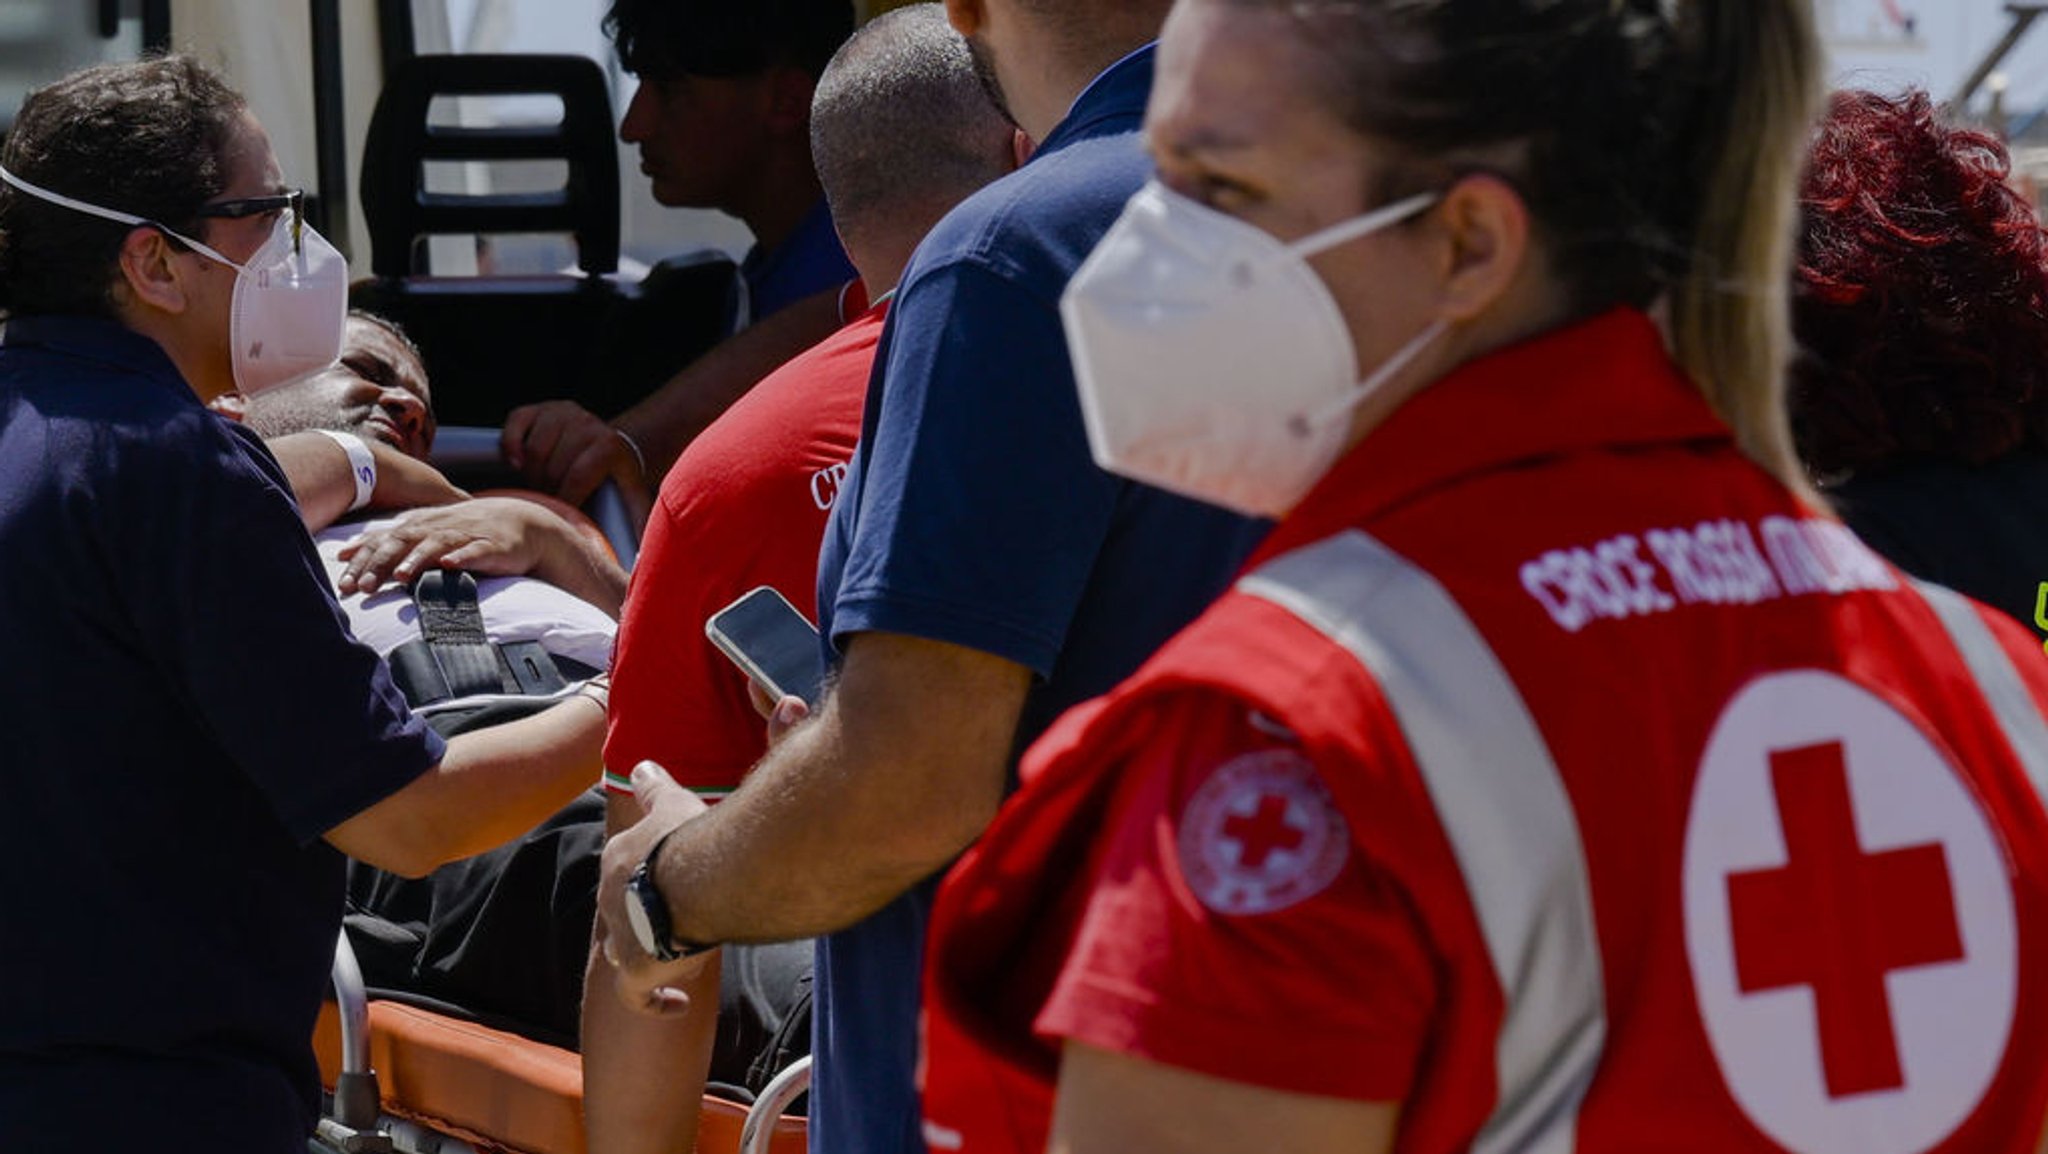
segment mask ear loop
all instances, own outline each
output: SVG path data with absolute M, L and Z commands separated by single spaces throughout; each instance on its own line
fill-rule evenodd
M 1421 353 L 1449 330 L 1451 322 L 1439 318 L 1399 349 L 1354 389 L 1307 413 L 1297 415 L 1289 420 L 1289 429 L 1298 436 L 1306 437 L 1317 427 L 1348 412 L 1377 392 L 1392 378 L 1410 365 Z
M 238 271 L 244 271 L 243 265 L 228 258 L 209 246 L 149 219 L 96 205 L 42 188 L 0 167 L 0 181 L 30 196 L 88 215 L 133 227 L 148 227 L 158 230 L 210 258 Z
M 1296 415 L 1289 420 L 1289 428 L 1296 436 L 1307 437 L 1313 429 L 1355 408 L 1406 367 L 1451 326 L 1440 318 L 1404 345 L 1353 390 L 1308 413 Z M 1294 256 L 1304 259 L 1384 229 L 1418 214 L 1441 200 L 1441 192 L 1429 191 L 1416 194 L 1316 232 L 1286 246 Z
M 1403 221 L 1434 205 L 1443 196 L 1439 191 L 1419 193 L 1323 229 L 1290 243 L 1285 247 L 1298 258 L 1308 258 Z

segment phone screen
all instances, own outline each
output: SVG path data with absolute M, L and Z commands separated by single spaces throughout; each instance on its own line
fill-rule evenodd
M 705 632 L 713 643 L 764 689 L 777 696 L 794 695 L 816 706 L 826 672 L 818 631 L 774 588 L 763 586 L 749 592 L 707 620 Z

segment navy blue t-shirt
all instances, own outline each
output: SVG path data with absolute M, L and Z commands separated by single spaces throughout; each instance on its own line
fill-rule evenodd
M 406 784 L 441 759 L 443 743 L 408 713 L 377 656 L 350 638 L 277 464 L 257 439 L 202 407 L 157 344 L 108 321 L 29 317 L 10 321 L 0 351 L 0 620 L 5 622 L 1 673 L 0 942 L 0 1150 L 97 1151 L 141 1143 L 156 1151 L 302 1151 L 319 1102 L 310 1038 L 340 926 L 343 860 L 321 835 Z
M 839 238 L 826 201 L 821 197 L 787 239 L 770 250 L 756 246 L 747 256 L 740 269 L 748 289 L 750 321 L 758 321 L 802 299 L 842 286 L 858 277 Z
M 964 202 L 926 237 L 903 277 L 884 334 L 856 455 L 829 524 L 820 563 L 820 626 L 835 645 L 854 633 L 877 631 L 942 640 L 1010 659 L 1038 674 L 1019 729 L 1019 751 L 1064 709 L 1113 687 L 1220 593 L 1264 526 L 1104 473 L 1091 460 L 1057 306 L 1064 285 L 1152 170 L 1136 138 L 1153 73 L 1149 47 L 1100 75 L 1023 169 Z M 819 940 L 811 1135 L 819 1154 L 922 1151 L 913 1075 L 921 957 L 933 883 L 929 880 L 862 923 Z

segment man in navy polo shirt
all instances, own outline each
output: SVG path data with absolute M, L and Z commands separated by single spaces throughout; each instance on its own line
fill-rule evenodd
M 914 1084 L 919 974 L 932 876 L 979 833 L 1003 798 L 1014 755 L 1065 707 L 1111 688 L 1223 588 L 1260 526 L 1102 473 L 1090 459 L 1056 306 L 1063 286 L 1150 171 L 1135 138 L 1153 74 L 1151 40 L 1168 4 L 1055 0 L 950 0 L 947 8 L 1017 123 L 1040 144 L 1030 164 L 957 208 L 926 240 L 901 281 L 868 400 L 861 443 L 827 533 L 819 578 L 822 625 L 842 659 L 834 688 L 813 720 L 790 731 L 734 795 L 708 814 L 651 774 L 635 774 L 650 818 L 608 846 L 602 904 L 627 1001 L 673 1012 L 670 984 L 692 964 L 648 958 L 714 942 L 820 934 L 812 1142 L 823 1153 L 922 1150 Z M 645 859 L 644 881 L 625 885 Z
M 260 350 L 301 350 L 309 363 L 339 342 L 343 278 L 328 296 L 277 273 L 333 251 L 297 218 L 299 194 L 285 190 L 267 138 L 238 95 L 189 57 L 90 68 L 30 94 L 0 156 L 0 296 L 8 315 L 0 356 L 0 612 L 7 657 L 0 665 L 0 879 L 0 1150 L 82 1154 L 145 1145 L 153 1151 L 303 1154 L 320 1099 L 310 1037 L 341 924 L 343 853 L 409 875 L 514 837 L 595 781 L 603 724 L 601 691 L 489 732 L 443 742 L 407 711 L 380 659 L 349 637 L 278 460 L 253 436 L 203 407 L 228 390 L 275 383 Z M 310 432 L 289 447 L 307 480 L 374 502 L 382 487 L 368 450 Z

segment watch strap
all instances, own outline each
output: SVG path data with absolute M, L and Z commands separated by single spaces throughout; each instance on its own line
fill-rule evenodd
M 659 856 L 667 841 L 677 830 L 670 830 L 657 840 L 630 878 L 628 888 L 632 897 L 640 903 L 653 939 L 641 943 L 657 961 L 668 962 L 683 959 L 715 949 L 719 943 L 700 943 L 679 938 L 674 932 L 667 902 L 655 880 Z

